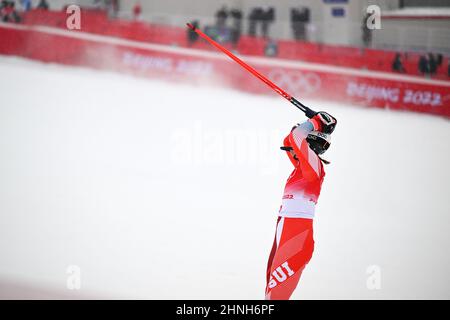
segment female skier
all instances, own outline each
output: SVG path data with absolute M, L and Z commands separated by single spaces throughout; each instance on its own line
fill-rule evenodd
M 313 222 L 315 207 L 318 199 L 325 174 L 322 162 L 329 164 L 326 160 L 321 159 L 319 155 L 323 154 L 328 148 L 330 144 L 330 135 L 336 126 L 336 119 L 325 112 L 320 112 L 305 122 L 294 127 L 284 141 L 284 145 L 280 148 L 287 152 L 288 157 L 294 166 L 294 170 L 289 177 L 286 184 L 277 222 L 275 239 L 269 259 L 267 269 L 266 300 L 279 299 L 288 300 L 297 285 L 304 267 L 310 260 L 314 249 L 313 230 Z

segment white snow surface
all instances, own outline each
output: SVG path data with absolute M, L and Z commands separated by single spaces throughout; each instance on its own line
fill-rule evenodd
M 81 271 L 81 287 L 78 293 L 91 298 L 202 299 L 264 299 L 266 264 L 273 240 L 276 218 L 285 182 L 292 169 L 290 162 L 279 148 L 284 137 L 294 124 L 306 118 L 279 96 L 258 96 L 225 89 L 176 84 L 102 71 L 40 63 L 12 57 L 0 57 L 0 280 L 28 284 L 37 288 L 50 288 L 67 296 L 68 267 L 77 265 Z M 293 299 L 450 299 L 450 271 L 449 140 L 449 120 L 433 116 L 311 101 L 304 101 L 314 109 L 330 111 L 339 121 L 326 159 L 330 160 L 314 222 L 316 247 L 313 257 L 303 274 Z

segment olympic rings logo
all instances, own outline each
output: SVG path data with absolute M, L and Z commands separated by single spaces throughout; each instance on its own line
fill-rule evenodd
M 294 70 L 272 69 L 269 73 L 269 78 L 276 84 L 280 87 L 294 94 L 307 93 L 309 94 L 318 91 L 321 87 L 321 80 L 319 76 L 315 73 L 304 73 L 300 71 Z

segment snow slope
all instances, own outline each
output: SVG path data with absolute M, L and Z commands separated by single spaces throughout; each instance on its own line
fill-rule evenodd
M 261 299 L 264 295 L 266 262 L 274 236 L 276 216 L 285 181 L 291 170 L 290 162 L 278 148 L 293 124 L 303 120 L 304 116 L 279 97 L 261 97 L 230 91 L 140 79 L 115 73 L 45 64 L 9 57 L 0 57 L 0 294 L 7 295 L 1 281 L 15 281 L 67 294 L 67 268 L 74 264 L 81 269 L 81 294 L 89 297 L 203 299 Z M 316 213 L 315 228 L 316 251 L 302 278 L 294 299 L 325 298 L 391 299 L 396 298 L 450 298 L 449 209 L 448 189 L 450 174 L 448 164 L 450 127 L 447 120 L 432 116 L 305 101 L 317 110 L 326 110 L 335 115 L 339 121 L 327 159 L 331 160 Z M 371 270 L 380 270 L 381 288 L 372 290 L 367 285 Z

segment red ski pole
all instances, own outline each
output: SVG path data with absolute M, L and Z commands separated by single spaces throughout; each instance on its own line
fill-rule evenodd
M 288 93 L 279 87 L 256 70 L 237 57 L 232 53 L 200 30 L 191 24 L 187 22 L 187 26 L 201 37 L 207 41 L 212 45 L 224 53 L 244 68 L 262 81 L 276 92 L 289 101 L 295 106 L 302 111 L 303 111 L 308 118 L 311 118 L 317 113 L 311 109 L 303 104 Z

